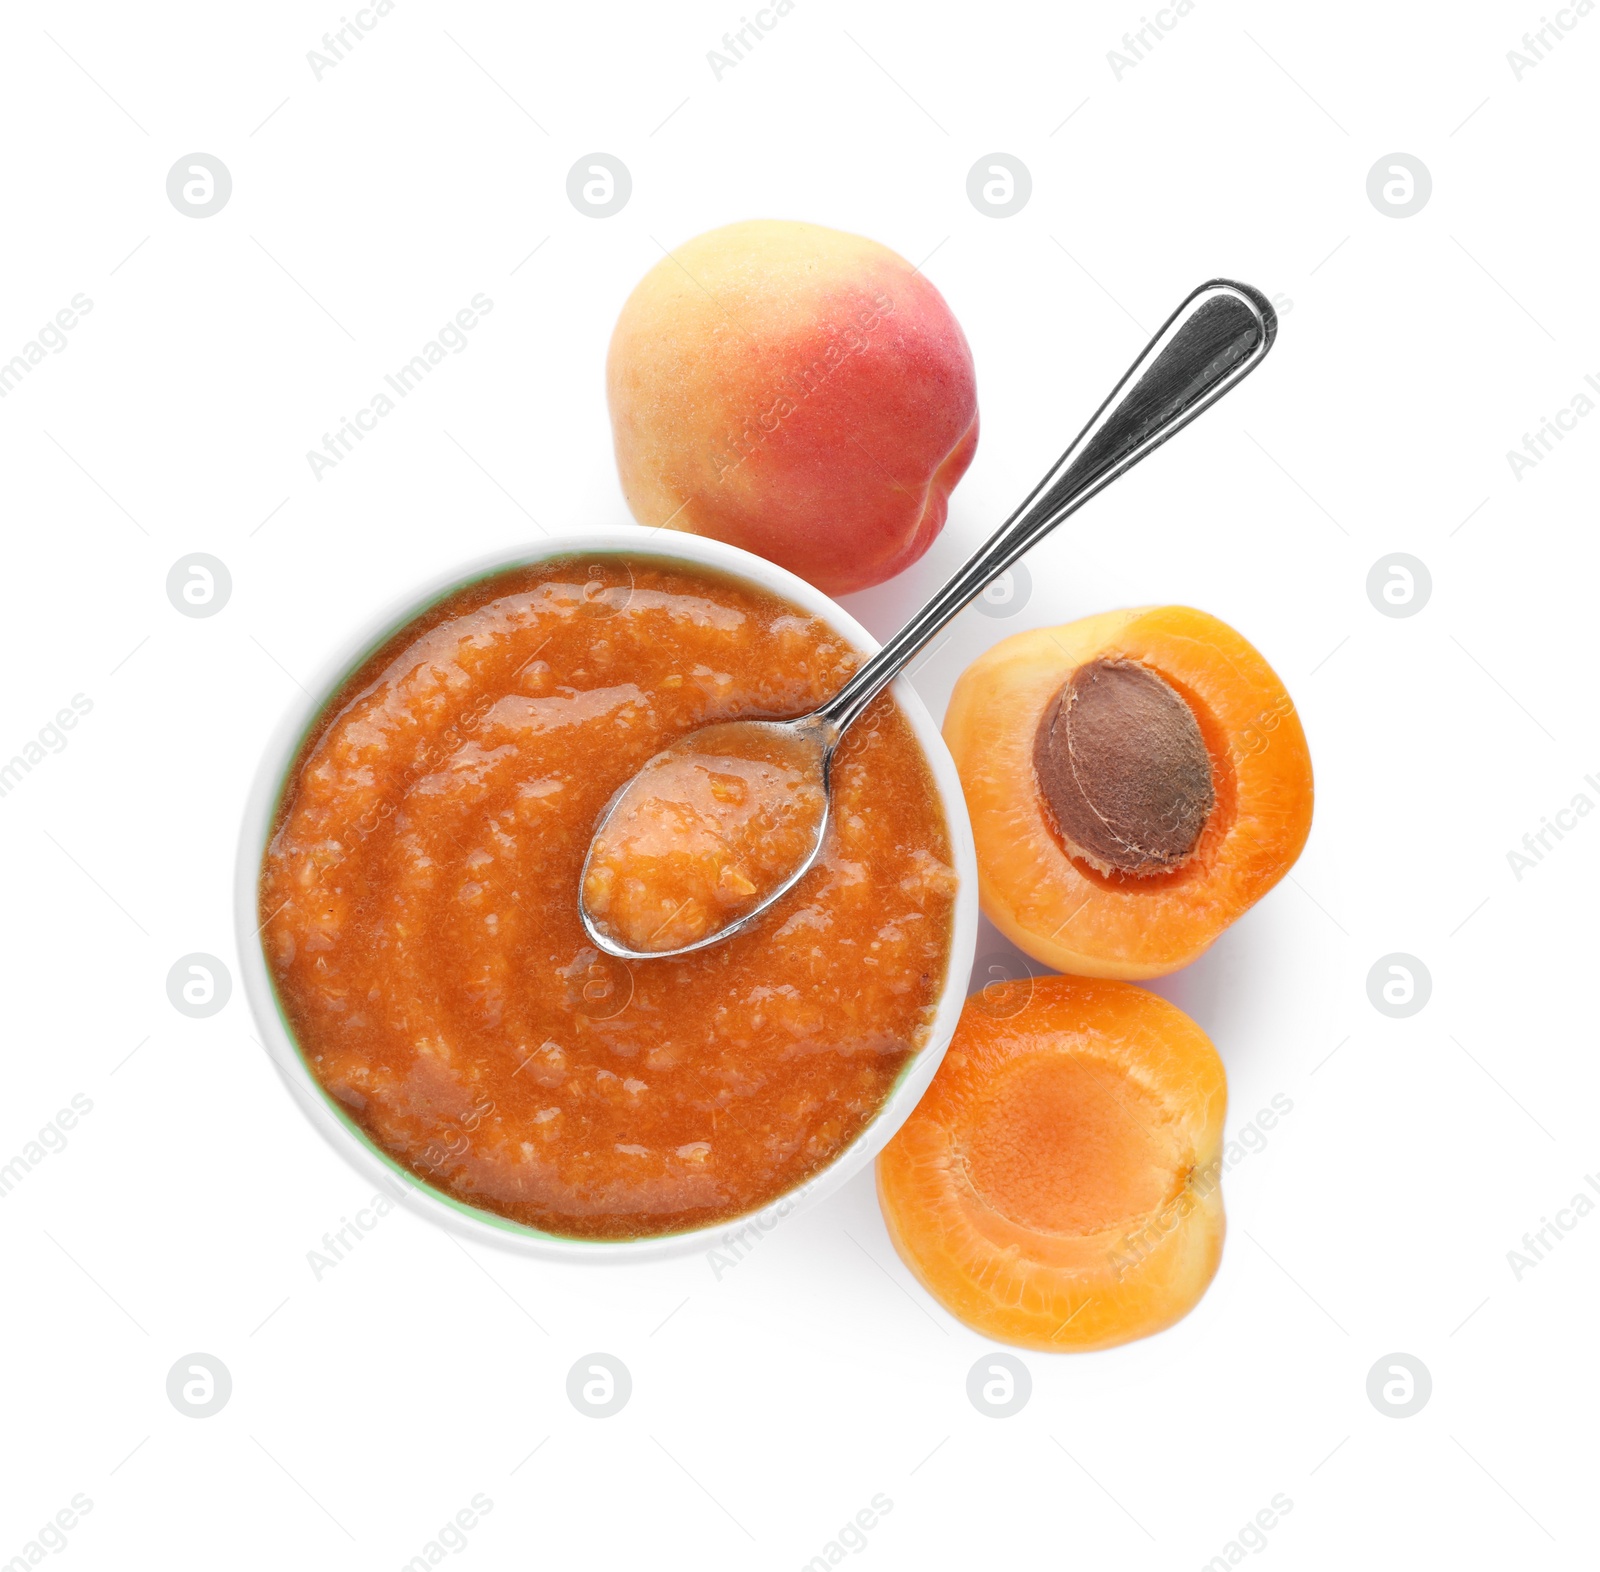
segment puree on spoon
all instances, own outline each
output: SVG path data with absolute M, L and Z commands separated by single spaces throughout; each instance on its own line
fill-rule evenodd
M 587 860 L 583 886 L 585 903 L 603 933 L 632 952 L 672 952 L 728 927 L 796 873 L 810 856 L 827 813 L 827 794 L 816 771 L 815 753 L 783 733 L 755 722 L 735 722 L 703 730 L 650 760 L 608 813 Z
M 579 874 L 597 821 L 615 791 L 672 742 L 713 721 L 805 713 L 839 690 L 861 658 L 827 623 L 748 583 L 676 561 L 633 556 L 539 562 L 462 588 L 417 616 L 362 665 L 327 706 L 289 772 L 260 876 L 261 937 L 279 1002 L 308 1068 L 373 1142 L 416 1176 L 458 1200 L 562 1236 L 618 1239 L 666 1234 L 743 1215 L 770 1203 L 825 1167 L 870 1124 L 907 1063 L 925 1042 L 946 979 L 956 883 L 942 804 L 913 731 L 887 693 L 851 729 L 833 762 L 833 810 L 819 860 L 758 926 L 702 952 L 628 965 L 598 951 L 578 915 Z M 737 795 L 739 771 L 689 768 L 691 790 Z

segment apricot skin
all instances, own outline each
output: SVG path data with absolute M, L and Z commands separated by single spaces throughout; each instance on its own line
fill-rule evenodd
M 1033 1349 L 1074 1352 L 1106 1348 L 1162 1331 L 1192 1310 L 1217 1272 L 1225 1230 L 1219 1175 L 1227 1089 L 1220 1058 L 1200 1027 L 1168 1002 L 1128 983 L 1050 976 L 1034 980 L 1026 1003 L 1012 1015 L 1007 994 L 970 997 L 949 1051 L 923 1100 L 877 1160 L 878 1194 L 890 1238 L 909 1269 L 945 1309 L 983 1336 Z
M 1314 796 L 1311 762 L 1302 725 L 1285 687 L 1259 652 L 1226 623 L 1192 608 L 1168 606 L 1108 612 L 1061 627 L 1025 631 L 994 646 L 965 670 L 952 694 L 942 730 L 961 778 L 977 846 L 981 907 L 996 927 L 1031 957 L 1058 971 L 1132 980 L 1162 976 L 1192 962 L 1290 870 L 1309 836 Z M 1212 766 L 1217 800 L 1192 861 L 1175 871 L 1144 879 L 1102 874 L 1067 852 L 1039 792 L 1032 751 L 1040 719 L 1073 669 L 1099 658 L 1134 660 L 1149 666 L 1180 692 L 1196 715 Z
M 623 307 L 610 344 L 606 383 L 623 494 L 638 522 L 712 536 L 776 561 L 835 596 L 880 583 L 919 559 L 943 527 L 949 494 L 974 456 L 978 426 L 974 369 L 965 337 L 936 288 L 896 253 L 866 238 L 803 223 L 752 221 L 714 230 L 685 243 L 646 274 Z

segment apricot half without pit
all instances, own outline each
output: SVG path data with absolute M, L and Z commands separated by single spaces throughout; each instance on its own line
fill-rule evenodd
M 985 653 L 958 679 L 943 729 L 961 778 L 977 845 L 982 909 L 1002 932 L 1029 955 L 1058 971 L 1131 980 L 1164 975 L 1192 961 L 1290 870 L 1309 834 L 1313 800 L 1312 768 L 1303 730 L 1288 692 L 1262 656 L 1228 624 L 1190 607 L 1150 607 L 1092 616 L 1068 625 L 1019 633 Z
M 1218 1269 L 1225 1227 L 1220 1184 L 1226 1083 L 1221 1059 L 1200 1026 L 1168 1002 L 1130 983 L 1058 976 L 1035 979 L 1021 1008 L 1011 1009 L 1012 992 L 969 997 L 949 1050 L 923 1099 L 877 1160 L 878 1193 L 890 1239 L 915 1276 L 951 1313 L 984 1336 L 1032 1348 L 1063 1351 L 1101 1349 L 1158 1332 L 1195 1306 Z

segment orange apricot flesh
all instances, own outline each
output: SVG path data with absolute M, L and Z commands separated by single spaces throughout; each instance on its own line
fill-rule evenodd
M 1225 622 L 1189 607 L 1162 606 L 1104 613 L 1065 626 L 1027 631 L 997 644 L 965 670 L 953 692 L 942 729 L 961 778 L 977 846 L 982 910 L 1017 947 L 1053 969 L 1088 976 L 1135 979 L 1163 976 L 1193 961 L 1289 871 L 1306 842 L 1313 813 L 1313 777 L 1304 731 L 1288 691 L 1261 654 Z M 1193 848 L 1153 873 L 1110 865 L 1067 838 L 1041 784 L 1038 768 L 1040 731 L 1075 675 L 1090 667 L 1100 670 L 1143 668 L 1192 713 L 1211 769 L 1203 823 Z
M 1103 1349 L 1155 1333 L 1175 1323 L 1197 1303 L 1218 1269 L 1225 1227 L 1219 1178 L 1227 1086 L 1221 1061 L 1205 1033 L 1174 1005 L 1131 984 L 1084 978 L 1036 978 L 1024 1006 L 1006 1015 L 1015 995 L 970 997 L 950 1048 L 926 1095 L 877 1160 L 878 1197 L 894 1248 L 921 1283 L 950 1313 L 987 1338 L 1043 1351 Z

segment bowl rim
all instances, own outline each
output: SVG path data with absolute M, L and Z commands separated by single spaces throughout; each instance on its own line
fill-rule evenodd
M 709 1225 L 639 1239 L 595 1240 L 553 1235 L 460 1201 L 418 1179 L 367 1136 L 312 1074 L 282 1012 L 261 941 L 257 899 L 261 861 L 300 748 L 349 677 L 391 637 L 452 593 L 500 573 L 566 556 L 641 556 L 716 570 L 783 598 L 823 620 L 866 656 L 881 645 L 851 614 L 820 590 L 779 565 L 718 540 L 673 530 L 665 541 L 632 525 L 550 536 L 536 543 L 504 548 L 437 571 L 370 614 L 323 659 L 305 694 L 292 699 L 264 747 L 244 807 L 235 866 L 234 915 L 242 985 L 260 1033 L 259 1041 L 292 1097 L 330 1145 L 379 1190 L 454 1234 L 529 1257 L 569 1261 L 612 1262 L 668 1259 L 716 1249 L 755 1228 L 762 1235 L 788 1216 L 833 1194 L 870 1164 L 909 1116 L 943 1060 L 960 1017 L 975 952 L 978 923 L 978 872 L 972 831 L 957 770 L 936 723 L 904 673 L 892 690 L 923 751 L 944 810 L 958 885 L 953 909 L 949 959 L 927 1043 L 907 1064 L 870 1122 L 826 1167 L 760 1208 Z

